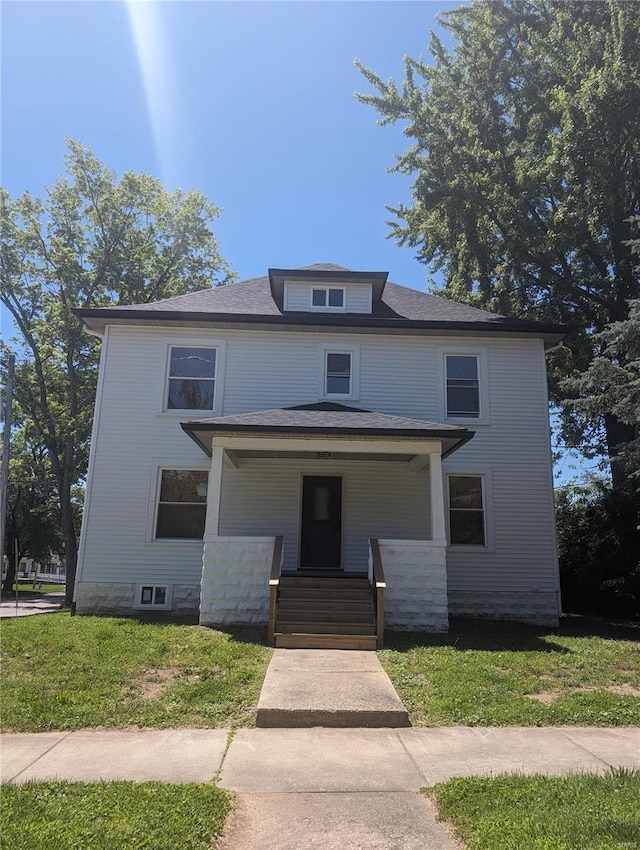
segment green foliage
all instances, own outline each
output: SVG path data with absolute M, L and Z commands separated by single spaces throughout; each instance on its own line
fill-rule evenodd
M 66 612 L 42 616 L 10 619 L 3 622 L 3 698 L 0 706 L 3 730 L 42 731 L 100 726 L 108 728 L 136 725 L 161 728 L 186 726 L 205 727 L 249 725 L 272 651 L 259 644 L 235 640 L 228 635 L 201 627 L 140 622 L 136 620 L 89 617 L 71 618 Z
M 469 850 L 608 850 L 640 848 L 640 771 L 614 770 L 604 775 L 578 774 L 563 777 L 506 775 L 490 778 L 480 777 L 458 778 L 436 786 L 427 792 L 435 798 L 440 819 L 450 821 L 456 834 Z
M 612 323 L 594 337 L 594 341 L 599 347 L 599 352 L 583 375 L 564 384 L 573 393 L 576 399 L 570 402 L 572 408 L 587 419 L 612 416 L 631 429 L 630 439 L 617 449 L 614 455 L 614 463 L 625 470 L 636 491 L 640 493 L 640 298 L 629 301 L 629 316 L 626 320 Z
M 22 417 L 31 423 L 35 440 L 45 448 L 58 503 L 59 516 L 66 552 L 69 599 L 73 591 L 77 536 L 74 521 L 73 488 L 82 482 L 86 473 L 98 363 L 99 347 L 85 334 L 73 313 L 73 308 L 148 302 L 223 283 L 230 277 L 210 225 L 220 212 L 198 192 L 167 192 L 156 179 L 144 174 L 126 173 L 119 179 L 80 144 L 69 140 L 65 161 L 67 174 L 47 190 L 43 200 L 28 193 L 14 200 L 3 189 L 0 198 L 2 300 L 17 326 L 15 396 Z
M 72 847 L 87 850 L 140 850 L 147 847 L 156 850 L 210 850 L 213 838 L 220 835 L 231 806 L 230 795 L 225 791 L 206 784 L 169 785 L 157 782 L 138 783 L 119 781 L 94 783 L 32 782 L 17 786 L 4 785 L 1 798 L 3 846 L 15 850 L 67 850 Z
M 626 640 L 615 634 L 556 634 L 548 630 L 506 623 L 455 621 L 448 635 L 396 638 L 398 648 L 386 650 L 380 654 L 381 661 L 409 712 L 413 725 L 533 726 L 564 725 L 631 726 L 640 724 L 640 700 L 628 689 L 640 691 L 640 644 L 625 633 Z
M 559 560 L 563 607 L 566 612 L 633 618 L 640 617 L 640 552 L 621 537 L 617 518 L 633 505 L 635 494 L 614 490 L 604 482 L 594 479 L 585 485 L 562 487 L 555 492 Z
M 429 47 L 433 63 L 405 57 L 405 79 L 400 87 L 359 66 L 377 93 L 356 95 L 360 101 L 375 107 L 384 123 L 403 121 L 412 146 L 397 158 L 396 171 L 413 176 L 413 203 L 392 210 L 391 234 L 399 243 L 416 247 L 418 259 L 445 274 L 445 295 L 502 313 L 566 323 L 572 331 L 565 351 L 555 356 L 551 386 L 559 402 L 566 394 L 558 390 L 560 378 L 579 374 L 587 367 L 599 345 L 592 335 L 628 318 L 628 302 L 640 296 L 640 283 L 630 244 L 640 233 L 640 137 L 635 129 L 640 125 L 640 4 L 614 0 L 593 3 L 580 0 L 481 0 L 440 15 L 439 22 L 456 44 L 450 52 L 434 34 Z M 566 410 L 567 435 L 585 439 L 604 425 L 610 453 L 632 438 L 626 429 L 618 429 L 615 414 L 585 432 Z

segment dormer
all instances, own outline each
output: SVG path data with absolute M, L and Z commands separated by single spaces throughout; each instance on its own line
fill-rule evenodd
M 272 296 L 281 313 L 302 312 L 307 313 L 372 315 L 374 303 L 380 302 L 389 272 L 369 272 L 351 271 L 340 267 L 318 268 L 304 269 L 269 269 L 269 277 Z

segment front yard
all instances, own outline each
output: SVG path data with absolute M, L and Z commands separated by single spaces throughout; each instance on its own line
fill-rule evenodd
M 234 638 L 227 634 L 202 627 L 157 623 L 143 623 L 135 619 L 91 617 L 75 617 L 64 612 L 2 621 L 3 679 L 1 709 L 2 731 L 33 731 L 68 730 L 89 727 L 121 727 L 131 725 L 154 727 L 211 727 L 251 725 L 258 696 L 272 651 L 259 643 Z
M 604 629 L 598 626 L 592 633 L 566 629 L 558 632 L 513 624 L 472 621 L 453 621 L 449 634 L 441 636 L 392 634 L 379 658 L 410 713 L 412 724 L 417 726 L 464 725 L 500 726 L 505 725 L 592 725 L 611 726 L 640 725 L 640 630 Z
M 232 727 L 253 725 L 255 705 L 272 651 L 250 635 L 244 638 L 202 627 L 103 617 L 74 617 L 64 612 L 2 621 L 3 676 L 1 718 L 3 731 L 41 731 L 134 725 L 152 727 Z M 605 632 L 586 634 L 559 633 L 510 624 L 458 621 L 447 636 L 390 635 L 379 657 L 410 713 L 413 725 L 640 725 L 640 644 L 633 633 Z

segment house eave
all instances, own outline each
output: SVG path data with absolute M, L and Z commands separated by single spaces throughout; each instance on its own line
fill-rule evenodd
M 490 336 L 518 338 L 542 338 L 547 348 L 557 344 L 565 338 L 568 331 L 564 326 L 554 324 L 531 322 L 527 320 L 500 319 L 485 321 L 433 321 L 402 319 L 384 319 L 362 315 L 331 315 L 296 313 L 280 315 L 235 314 L 137 310 L 113 308 L 81 308 L 73 311 L 90 332 L 102 333 L 107 324 L 124 326 L 213 328 L 222 329 L 276 331 L 285 328 L 293 332 L 401 334 L 405 335 L 436 336 L 445 333 L 460 336 Z
M 418 455 L 430 450 L 434 442 L 439 443 L 443 458 L 447 457 L 473 438 L 475 432 L 465 429 L 454 431 L 442 429 L 404 429 L 400 431 L 381 428 L 333 428 L 306 426 L 286 426 L 244 425 L 231 428 L 227 425 L 199 422 L 183 422 L 180 427 L 207 455 L 211 457 L 213 442 L 235 448 L 239 446 L 260 448 L 268 445 L 270 449 L 294 440 L 300 450 L 326 450 L 331 443 L 331 450 L 357 451 L 358 444 L 370 451 L 372 442 L 380 449 L 383 445 L 387 454 L 407 454 Z

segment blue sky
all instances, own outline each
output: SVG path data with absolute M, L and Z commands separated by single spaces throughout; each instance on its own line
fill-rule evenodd
M 390 271 L 390 279 L 421 290 L 429 285 L 429 271 L 414 259 L 414 252 L 387 239 L 386 206 L 410 199 L 410 178 L 387 172 L 408 145 L 402 126 L 378 127 L 375 111 L 354 101 L 354 90 L 369 91 L 368 83 L 353 64 L 356 57 L 384 78 L 403 79 L 403 55 L 428 56 L 429 31 L 437 28 L 436 12 L 457 7 L 460 2 L 333 2 L 326 0 L 287 2 L 219 2 L 215 0 L 113 1 L 3 0 L 1 36 L 1 182 L 14 197 L 27 190 L 39 196 L 62 173 L 65 136 L 81 141 L 115 171 L 144 171 L 157 177 L 170 189 L 199 189 L 224 210 L 214 227 L 224 255 L 241 279 L 264 274 L 269 267 L 293 267 L 319 262 L 335 262 L 353 269 Z M 563 476 L 570 475 L 572 456 L 565 456 Z
M 144 171 L 159 177 L 168 188 L 199 189 L 224 210 L 215 227 L 224 255 L 241 278 L 262 274 L 270 267 L 291 267 L 318 262 L 336 262 L 355 269 L 389 270 L 391 279 L 420 289 L 427 286 L 428 271 L 408 248 L 399 248 L 388 238 L 386 205 L 409 199 L 409 178 L 386 172 L 408 143 L 400 126 L 377 128 L 375 111 L 356 102 L 352 93 L 370 88 L 353 63 L 356 56 L 383 77 L 403 78 L 403 55 L 426 55 L 430 29 L 437 28 L 435 14 L 460 3 L 432 2 L 194 2 L 5 2 L 2 9 L 2 183 L 14 197 L 27 189 L 38 196 L 62 173 L 65 136 L 84 142 L 106 164 L 118 171 Z

